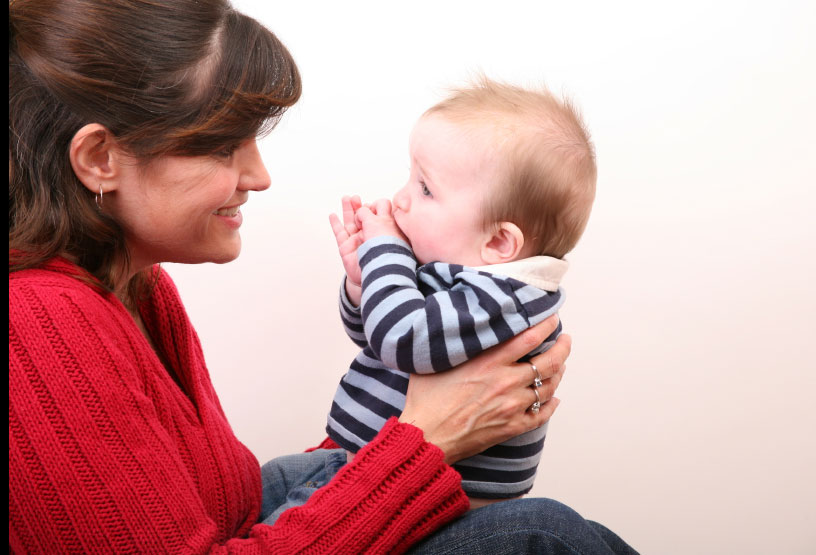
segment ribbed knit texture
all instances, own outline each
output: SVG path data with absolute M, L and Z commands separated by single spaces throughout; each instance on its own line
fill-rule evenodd
M 171 280 L 163 272 L 149 301 L 140 308 L 145 325 L 181 382 L 183 392 L 167 372 L 121 303 L 112 295 L 81 280 L 83 271 L 58 258 L 43 267 L 9 274 L 9 545 L 17 553 L 97 552 L 376 553 L 400 552 L 467 509 L 468 502 L 459 485 L 459 475 L 444 463 L 441 450 L 425 442 L 419 429 L 391 420 L 376 439 L 305 505 L 284 514 L 273 527 L 257 525 L 261 493 L 259 465 L 252 454 L 236 439 L 224 415 L 208 375 L 199 342 Z

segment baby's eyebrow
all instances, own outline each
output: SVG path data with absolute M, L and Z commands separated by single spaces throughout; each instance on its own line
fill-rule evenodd
M 430 174 L 427 170 L 425 166 L 422 165 L 416 157 L 417 156 L 412 156 L 411 159 L 412 164 L 418 168 L 420 173 L 424 176 L 425 180 L 433 183 L 434 181 Z

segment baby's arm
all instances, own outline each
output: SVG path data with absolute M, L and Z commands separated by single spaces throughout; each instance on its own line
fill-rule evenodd
M 346 286 L 345 278 L 343 284 L 340 289 L 339 302 L 339 311 L 344 329 L 348 336 L 359 348 L 365 348 L 368 344 L 364 331 L 359 301 L 356 306 L 349 298 Z
M 560 291 L 549 293 L 508 278 L 481 273 L 460 266 L 439 263 L 426 266 L 422 270 L 439 283 L 442 290 L 425 297 L 418 289 L 416 270 L 417 263 L 407 243 L 393 236 L 381 235 L 365 242 L 358 251 L 362 274 L 362 314 L 365 334 L 370 346 L 385 365 L 407 372 L 428 373 L 446 370 L 474 357 L 486 349 L 505 341 L 557 311 L 564 299 Z
M 356 215 L 361 206 L 360 196 L 351 197 L 345 196 L 341 200 L 343 219 L 342 223 L 337 215 L 332 213 L 329 217 L 331 226 L 334 233 L 343 265 L 346 273 L 345 286 L 346 294 L 353 308 L 360 305 L 361 289 L 361 272 L 357 257 L 357 249 L 363 242 L 362 230 L 357 221 Z

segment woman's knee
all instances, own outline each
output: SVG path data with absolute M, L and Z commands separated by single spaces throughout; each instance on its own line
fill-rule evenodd
M 587 555 L 591 554 L 634 553 L 634 551 L 615 551 L 592 524 L 566 505 L 550 499 L 538 498 L 526 498 L 500 502 L 469 512 L 460 519 L 443 528 L 417 546 L 412 553 L 453 553 L 495 554 L 508 553 L 573 554 Z

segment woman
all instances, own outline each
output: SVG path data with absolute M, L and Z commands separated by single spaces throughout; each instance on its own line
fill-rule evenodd
M 561 377 L 570 342 L 564 337 L 551 351 L 533 360 L 547 380 L 535 394 L 529 367 L 512 362 L 549 334 L 556 324 L 550 320 L 451 373 L 412 379 L 404 412 L 302 507 L 285 513 L 273 526 L 263 525 L 262 478 L 256 459 L 233 435 L 210 382 L 198 340 L 170 278 L 156 266 L 161 262 L 227 262 L 240 253 L 240 208 L 250 193 L 270 186 L 255 143 L 300 96 L 300 78 L 290 54 L 269 31 L 220 0 L 168 0 L 162 3 L 91 0 L 16 0 L 9 9 L 9 542 L 13 552 L 313 552 L 318 553 L 401 552 L 425 537 L 418 549 L 433 553 L 461 545 L 465 551 L 494 550 L 496 540 L 516 553 L 522 543 L 535 550 L 573 548 L 592 553 L 626 548 L 614 534 L 550 500 L 524 500 L 490 505 L 434 533 L 467 510 L 467 501 L 449 464 L 547 421 L 558 401 L 545 402 L 538 413 L 526 410 L 539 397 L 550 400 Z M 508 520 L 520 525 L 508 532 Z

